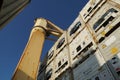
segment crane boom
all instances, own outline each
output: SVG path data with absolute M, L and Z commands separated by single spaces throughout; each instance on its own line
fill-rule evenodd
M 24 51 L 23 52 L 23 53 L 16 68 L 12 78 L 12 80 L 35 80 L 37 79 L 38 69 L 40 62 L 40 58 L 42 51 L 43 46 L 45 38 L 46 37 L 50 34 L 55 35 L 53 36 L 57 36 L 59 37 L 63 32 L 64 31 L 49 21 L 45 19 L 41 18 L 37 18 L 39 19 L 36 19 L 35 24 L 32 30 L 28 41 Z

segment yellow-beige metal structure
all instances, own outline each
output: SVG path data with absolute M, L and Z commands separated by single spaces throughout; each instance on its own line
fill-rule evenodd
M 63 32 L 63 30 L 59 28 L 55 25 L 49 21 L 42 18 L 38 18 L 37 20 L 36 18 L 35 24 L 32 30 L 27 44 L 20 60 L 15 70 L 14 74 L 12 78 L 12 80 L 36 80 L 37 78 L 38 70 L 40 59 L 41 54 L 45 38 L 46 38 L 48 33 L 59 37 Z

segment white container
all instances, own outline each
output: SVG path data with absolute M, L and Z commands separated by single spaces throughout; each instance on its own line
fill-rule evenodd
M 49 80 L 54 80 L 55 79 L 55 75 L 54 71 L 55 73 L 54 61 L 53 61 L 49 64 L 48 65 L 46 68 L 46 73 L 45 71 L 46 77 L 46 79 Z
M 112 22 L 105 27 L 104 27 L 102 31 L 99 31 L 99 33 L 96 37 L 96 38 L 100 44 L 106 37 L 107 37 L 117 29 L 118 29 L 118 28 L 120 24 L 120 16 L 118 17 Z
M 88 23 L 88 24 L 91 28 L 92 33 L 96 36 L 98 36 L 98 40 L 100 37 L 104 37 L 104 32 L 103 32 L 107 26 L 111 24 L 111 23 L 115 21 L 115 19 L 119 17 L 120 13 L 120 9 L 112 5 L 107 2 L 108 3 L 106 3 L 102 6 L 101 7 L 96 13 L 90 20 Z M 103 35 L 98 35 L 101 34 Z
M 45 70 L 43 71 L 42 72 L 38 74 L 37 80 L 45 80 Z
M 55 46 L 56 54 L 57 54 L 61 51 L 63 47 L 66 47 L 64 46 L 68 43 L 67 36 L 67 32 L 65 30 L 64 32 L 58 40 L 56 41 Z
M 38 73 L 37 80 L 45 80 L 45 75 L 46 65 L 45 61 L 43 62 L 39 62 L 41 63 L 39 69 Z
M 91 19 L 95 12 L 100 8 L 103 3 L 105 3 L 106 0 L 89 0 L 89 1 L 81 11 L 80 14 L 85 22 L 86 22 L 90 19 Z
M 91 80 L 118 80 L 116 79 L 115 79 L 113 75 L 111 73 L 108 67 L 104 66 L 103 66 L 100 72 L 96 75 L 92 77 L 91 76 Z
M 84 57 L 90 54 L 92 54 L 90 53 L 96 49 L 96 44 L 95 44 L 93 39 L 88 29 L 87 28 L 87 27 L 83 29 L 78 35 L 79 36 L 75 36 L 77 37 L 69 44 L 70 54 L 71 59 L 72 67 L 74 67 L 76 63 L 82 59 Z
M 117 80 L 120 79 L 120 52 L 117 54 L 113 57 L 111 57 L 113 58 L 109 60 L 109 66 L 111 70 L 113 73 L 113 75 L 115 75 Z
M 80 15 L 73 21 L 73 22 L 70 26 L 67 31 L 68 39 L 69 44 L 73 39 L 74 38 L 75 38 L 80 31 L 85 27 L 85 24 Z
M 63 72 L 70 67 L 70 61 L 68 49 L 68 46 L 65 46 L 59 54 L 57 54 L 57 56 L 55 58 L 55 65 L 54 63 L 55 67 L 55 74 L 57 78 L 61 73 L 62 75 L 62 71 Z
M 120 5 L 120 0 L 109 0 L 115 3 Z
M 120 52 L 120 23 L 118 27 L 119 27 L 119 28 L 112 33 L 107 37 L 106 36 L 105 40 L 98 45 L 99 48 L 106 61 L 110 60 L 114 55 L 119 53 Z
M 71 69 L 69 69 L 63 73 L 58 77 L 54 80 L 73 80 L 73 76 L 72 73 L 73 73 Z
M 47 58 L 47 64 L 48 64 L 54 59 L 56 54 L 54 53 L 56 53 L 55 46 L 54 44 L 51 49 L 48 51 Z
M 115 80 L 111 74 L 108 68 L 105 64 L 105 61 L 99 50 L 98 50 L 95 52 L 96 53 L 90 56 L 86 59 L 85 60 L 84 62 L 80 64 L 75 68 L 73 70 L 74 80 Z

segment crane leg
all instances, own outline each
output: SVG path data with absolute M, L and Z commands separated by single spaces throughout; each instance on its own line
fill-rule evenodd
M 46 34 L 44 30 L 45 29 L 43 29 L 39 27 L 34 27 L 32 30 L 27 44 L 21 58 L 17 66 L 13 76 L 12 79 L 13 80 L 36 80 L 37 78 L 36 74 L 37 75 L 40 59 L 40 58 L 42 51 L 43 46 L 45 38 L 45 34 Z

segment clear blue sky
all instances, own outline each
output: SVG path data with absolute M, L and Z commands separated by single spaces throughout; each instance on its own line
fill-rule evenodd
M 78 15 L 80 11 L 88 1 L 89 0 L 31 0 L 31 3 L 16 17 L 0 31 L 0 80 L 10 80 L 14 71 L 15 68 L 17 64 L 24 49 L 29 37 L 29 35 L 34 24 L 34 19 L 37 18 L 42 17 L 47 19 L 51 21 L 57 25 L 61 28 L 65 30 L 65 28 L 66 30 Z M 49 50 L 53 43 L 54 42 L 48 41 L 46 40 L 43 51 L 43 56 Z

